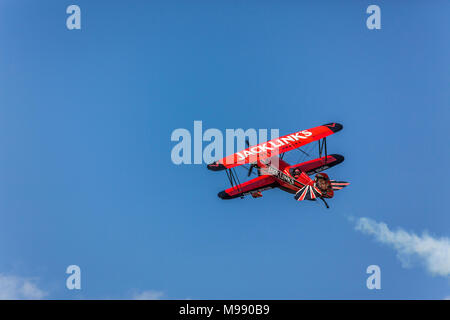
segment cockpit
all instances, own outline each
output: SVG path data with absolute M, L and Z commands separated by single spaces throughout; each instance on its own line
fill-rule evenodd
M 295 168 L 291 170 L 291 174 L 293 178 L 294 177 L 296 179 L 298 179 L 299 178 L 301 174 L 301 170 L 299 168 Z
M 315 177 L 315 186 L 321 191 L 324 196 L 331 195 L 332 197 L 333 192 L 331 183 L 329 178 L 327 174 L 323 173 L 317 173 Z

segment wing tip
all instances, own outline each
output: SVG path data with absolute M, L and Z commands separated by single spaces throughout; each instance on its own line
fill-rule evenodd
M 218 171 L 225 170 L 226 168 L 223 164 L 218 161 L 216 161 L 207 165 L 207 168 L 212 171 Z
M 329 156 L 331 156 L 336 159 L 336 162 L 333 164 L 336 165 L 342 163 L 345 159 L 346 158 L 342 155 L 338 154 L 332 154 Z
M 232 199 L 233 197 L 229 195 L 229 194 L 224 191 L 222 191 L 218 193 L 218 197 L 224 200 Z
M 335 133 L 341 131 L 343 129 L 343 125 L 339 123 L 330 123 L 323 125 L 329 128 L 329 129 L 333 131 L 333 133 Z

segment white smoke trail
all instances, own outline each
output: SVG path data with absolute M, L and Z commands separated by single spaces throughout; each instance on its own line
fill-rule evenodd
M 432 274 L 446 277 L 450 277 L 450 239 L 446 237 L 435 238 L 424 232 L 421 236 L 407 232 L 401 229 L 391 231 L 385 223 L 381 222 L 379 223 L 371 219 L 363 217 L 356 220 L 355 229 L 365 234 L 374 236 L 377 241 L 391 246 L 395 249 L 400 260 L 405 267 L 409 265 L 411 259 L 416 257 L 422 261 L 428 271 Z

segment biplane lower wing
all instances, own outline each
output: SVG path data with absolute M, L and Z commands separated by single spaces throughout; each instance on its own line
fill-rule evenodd
M 308 161 L 303 163 L 290 166 L 288 168 L 290 172 L 297 168 L 304 172 L 309 176 L 323 171 L 335 166 L 339 164 L 344 161 L 344 156 L 337 154 L 327 155 L 327 156 Z
M 219 192 L 218 196 L 222 199 L 231 199 L 244 196 L 249 194 L 256 193 L 266 190 L 274 188 L 278 186 L 278 184 L 275 178 L 269 175 L 263 175 L 243 183 L 238 186 L 234 186 L 223 191 Z

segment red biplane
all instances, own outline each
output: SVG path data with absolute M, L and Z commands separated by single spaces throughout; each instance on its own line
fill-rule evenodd
M 248 148 L 207 165 L 208 170 L 217 171 L 225 170 L 232 187 L 220 192 L 218 196 L 223 199 L 232 199 L 250 194 L 253 198 L 263 197 L 261 192 L 275 187 L 296 195 L 294 197 L 297 201 L 321 199 L 328 209 L 328 205 L 325 199 L 334 197 L 334 191 L 339 190 L 347 186 L 348 182 L 332 180 L 323 171 L 343 162 L 344 157 L 337 154 L 327 155 L 326 137 L 342 130 L 343 126 L 338 123 L 331 123 L 301 131 L 265 142 Z M 287 152 L 301 147 L 318 140 L 319 158 L 293 165 L 289 165 L 282 157 Z M 249 177 L 255 167 L 259 176 L 241 184 L 234 168 L 249 163 L 248 175 Z M 309 177 L 315 174 L 314 180 Z

